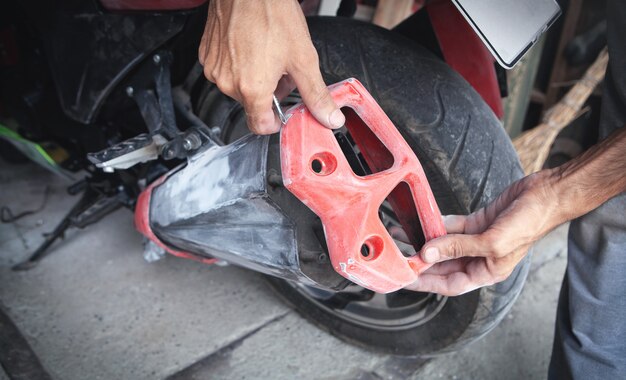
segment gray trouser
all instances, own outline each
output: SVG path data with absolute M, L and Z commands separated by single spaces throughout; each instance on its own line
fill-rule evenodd
M 559 300 L 552 357 L 548 378 L 553 379 L 626 379 L 626 193 L 622 193 L 597 209 L 571 223 L 568 240 L 568 262 Z M 603 87 L 602 111 L 600 129 L 600 135 L 602 139 L 612 131 L 626 125 L 626 0 L 609 0 L 607 9 L 609 57 L 609 66 Z
M 558 307 L 553 355 L 550 367 L 549 377 L 555 379 L 577 378 L 584 379 L 626 379 L 626 194 L 611 200 L 593 212 L 572 222 L 569 232 L 567 271 L 563 282 Z

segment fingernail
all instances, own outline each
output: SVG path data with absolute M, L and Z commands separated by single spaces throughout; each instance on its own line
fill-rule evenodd
M 345 117 L 341 111 L 340 109 L 336 109 L 331 113 L 329 117 L 329 121 L 332 127 L 335 128 L 339 128 L 343 126 L 345 122 Z
M 425 250 L 424 255 L 424 261 L 431 263 L 438 261 L 440 257 L 438 249 L 434 247 L 430 247 Z

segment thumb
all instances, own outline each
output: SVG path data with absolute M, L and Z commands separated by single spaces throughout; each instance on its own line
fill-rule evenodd
M 313 116 L 323 125 L 328 128 L 333 129 L 342 127 L 345 123 L 345 117 L 334 101 L 322 78 L 317 61 L 313 64 L 310 64 L 303 68 L 295 71 L 291 75 L 305 104 Z
M 487 256 L 489 251 L 482 239 L 481 235 L 450 234 L 430 241 L 423 246 L 420 252 L 421 259 L 427 263 L 434 263 L 469 256 L 473 257 L 480 256 Z

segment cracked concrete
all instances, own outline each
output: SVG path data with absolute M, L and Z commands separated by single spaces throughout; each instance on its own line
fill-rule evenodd
M 65 240 L 53 245 L 50 256 L 29 272 L 11 272 L 8 267 L 27 256 L 76 199 L 65 193 L 66 183 L 34 165 L 10 166 L 0 161 L 0 206 L 10 206 L 14 212 L 36 208 L 41 202 L 46 184 L 50 187 L 49 198 L 43 211 L 9 224 L 0 224 L 0 300 L 52 376 L 57 379 L 159 379 L 250 379 L 350 379 L 465 378 L 498 379 L 503 377 L 528 379 L 545 378 L 550 355 L 557 298 L 566 258 L 565 249 L 566 227 L 559 228 L 538 244 L 530 276 L 522 294 L 510 313 L 496 329 L 482 340 L 457 353 L 426 361 L 376 354 L 340 341 L 307 322 L 281 302 L 268 288 L 260 275 L 234 267 L 209 266 L 172 257 L 149 265 L 142 259 L 141 237 L 133 229 L 131 212 L 122 209 L 87 229 L 68 233 Z M 0 370 L 0 380 L 8 377 Z

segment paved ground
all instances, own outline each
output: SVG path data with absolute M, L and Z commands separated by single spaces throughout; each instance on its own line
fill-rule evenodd
M 428 361 L 398 358 L 375 354 L 347 344 L 319 330 L 284 305 L 270 290 L 259 275 L 238 268 L 208 266 L 172 257 L 149 265 L 141 256 L 141 238 L 134 232 L 131 212 L 122 209 L 83 231 L 69 233 L 64 241 L 54 245 L 52 255 L 30 272 L 11 272 L 8 267 L 26 256 L 42 239 L 41 234 L 49 230 L 76 199 L 65 193 L 66 183 L 34 165 L 10 166 L 0 160 L 0 206 L 9 206 L 14 212 L 37 207 L 42 200 L 46 183 L 51 188 L 44 210 L 11 224 L 0 224 L 0 303 L 24 335 L 54 379 L 156 379 L 168 377 L 190 379 L 381 379 L 427 378 L 460 379 L 544 379 L 550 354 L 557 295 L 564 269 L 566 228 L 560 227 L 539 244 L 526 287 L 510 314 L 490 335 L 460 352 Z M 0 380 L 7 376 L 0 370 Z

